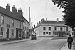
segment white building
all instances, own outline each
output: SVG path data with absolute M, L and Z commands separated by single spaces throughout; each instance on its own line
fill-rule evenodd
M 43 19 L 42 18 L 40 22 L 39 20 L 39 22 L 35 28 L 34 31 L 35 31 L 37 36 L 56 36 L 61 35 L 59 36 L 70 34 L 68 33 L 72 33 L 72 29 L 69 27 L 65 25 L 63 24 L 65 24 L 64 21 L 48 21 Z

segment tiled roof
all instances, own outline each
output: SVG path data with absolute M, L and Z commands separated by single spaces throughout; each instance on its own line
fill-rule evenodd
M 65 22 L 63 21 L 57 21 L 59 22 L 55 21 L 43 21 L 40 23 L 45 24 L 65 24 Z
M 14 15 L 11 11 L 8 11 L 4 8 L 0 6 L 0 13 L 1 13 L 9 17 L 13 18 L 17 20 L 23 21 L 22 18 L 23 20 L 23 16 L 18 14 Z

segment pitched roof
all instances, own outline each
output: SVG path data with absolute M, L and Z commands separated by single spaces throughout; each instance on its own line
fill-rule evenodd
M 9 11 L 4 8 L 0 6 L 0 13 L 1 13 L 9 17 L 16 19 L 16 20 L 23 21 L 22 18 L 23 16 L 18 14 L 14 15 L 11 11 Z
M 34 29 L 40 27 L 41 25 L 39 24 L 65 24 L 65 22 L 63 21 L 58 21 L 60 22 L 54 21 L 43 21 L 37 25 Z
M 59 22 L 55 21 L 43 21 L 40 23 L 45 24 L 65 24 L 65 22 L 63 21 L 57 21 Z

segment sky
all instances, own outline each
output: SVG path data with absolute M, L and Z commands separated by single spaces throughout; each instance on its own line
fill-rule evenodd
M 36 26 L 37 22 L 39 22 L 42 18 L 46 19 L 47 17 L 47 20 L 56 20 L 58 17 L 60 21 L 61 19 L 62 21 L 62 10 L 64 9 L 60 9 L 55 6 L 52 1 L 53 0 L 0 0 L 0 6 L 1 6 L 5 8 L 6 8 L 7 2 L 10 6 L 12 12 L 12 7 L 14 4 L 17 9 L 21 8 L 23 12 L 23 16 L 29 21 L 29 6 L 30 8 L 30 12 L 31 22 L 33 26 L 35 24 Z

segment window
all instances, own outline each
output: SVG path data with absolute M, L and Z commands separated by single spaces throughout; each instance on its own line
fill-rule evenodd
M 49 35 L 51 35 L 51 32 L 49 32 Z
M 14 27 L 14 20 L 12 20 L 12 27 Z
M 20 29 L 21 27 L 21 21 L 20 23 Z
M 51 27 L 49 27 L 49 30 L 51 30 Z
M 60 27 L 61 32 L 62 31 L 62 27 Z
M 68 31 L 68 27 L 66 27 L 66 31 Z
M 57 30 L 56 27 L 53 29 Z
M 11 29 L 12 35 L 13 37 L 14 35 L 14 29 Z
M 26 31 L 26 26 L 25 29 Z
M 62 31 L 66 31 L 66 27 L 62 27 Z
M 45 33 L 48 34 L 48 32 Z
M 0 35 L 3 35 L 3 27 L 1 27 L 1 31 Z
M 55 28 L 58 30 L 56 31 L 60 31 L 60 27 Z
M 4 24 L 4 18 L 5 17 L 1 16 L 1 24 Z
M 46 27 L 43 27 L 43 30 L 46 30 Z
M 43 35 L 45 35 L 45 32 L 43 32 Z
M 58 35 L 58 33 L 56 32 L 54 32 L 54 35 Z

